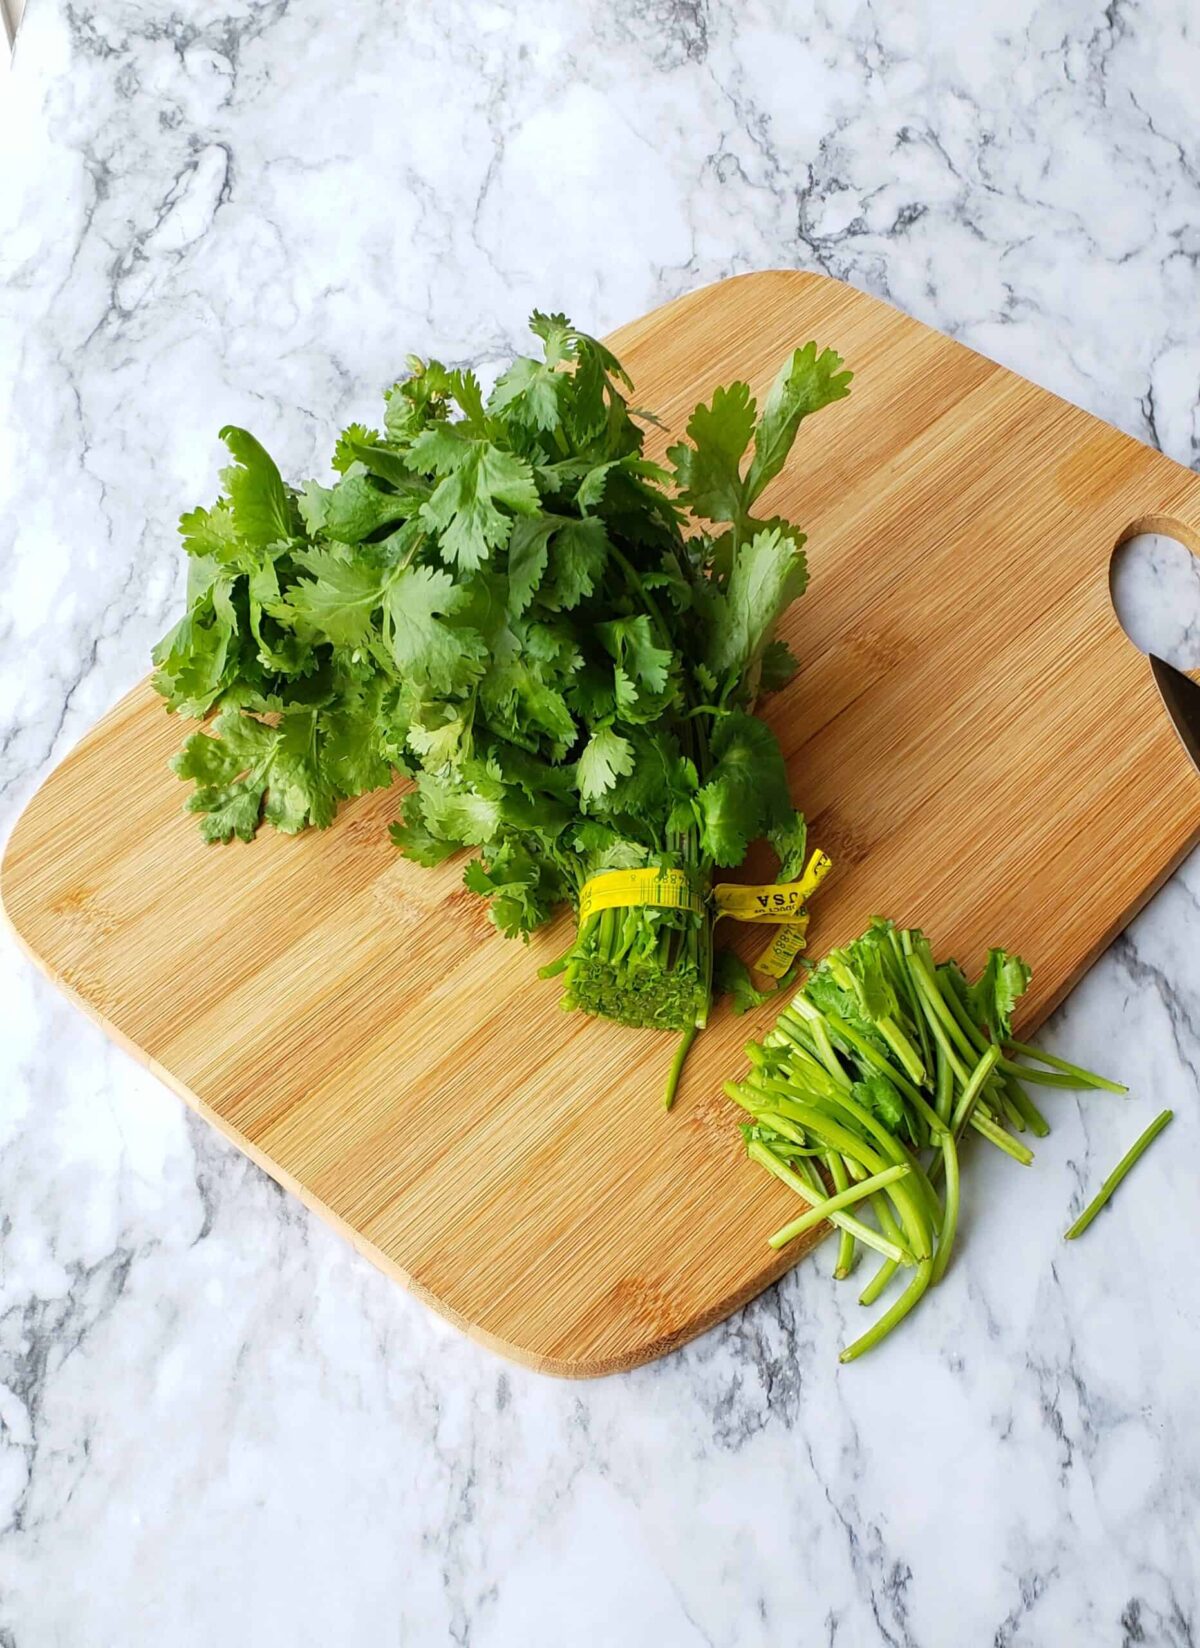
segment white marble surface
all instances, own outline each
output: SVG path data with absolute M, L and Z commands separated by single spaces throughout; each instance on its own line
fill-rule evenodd
M 1200 864 L 1192 860 L 1094 970 L 1051 1026 L 1052 1044 L 1129 1079 L 1137 1104 L 1065 1098 L 1032 1173 L 979 1154 L 964 1254 L 941 1292 L 879 1358 L 838 1371 L 848 1300 L 816 1261 L 670 1361 L 625 1376 L 574 1387 L 505 1367 L 434 1319 L 287 1199 L 59 999 L 5 941 L 0 948 L 0 1635 L 1 1648 L 453 1643 L 474 1648 L 1074 1645 L 1193 1644 L 1200 1632 L 1197 1240 L 1200 1236 Z M 511 349 L 534 302 L 561 305 L 596 331 L 723 273 L 777 264 L 821 268 L 881 294 L 1190 463 L 1200 463 L 1199 33 L 1191 0 L 980 0 L 979 5 L 543 0 L 504 4 L 209 0 L 33 0 L 0 101 L 3 153 L 22 156 L 0 179 L 0 814 L 5 830 L 42 775 L 137 676 L 181 596 L 172 518 L 211 489 L 220 423 L 247 422 L 300 474 L 416 348 L 487 361 Z M 1060 1242 L 1065 1215 L 1156 1107 L 1178 1116 L 1115 1210 L 1075 1247 Z M 1177 644 L 1196 653 L 1195 564 L 1186 563 L 1171 604 Z

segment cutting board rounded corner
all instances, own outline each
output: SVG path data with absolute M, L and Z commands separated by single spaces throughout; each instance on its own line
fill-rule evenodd
M 27 929 L 34 905 L 35 894 L 32 884 L 24 880 L 23 858 L 27 848 L 35 850 L 43 829 L 42 818 L 48 802 L 52 801 L 55 781 L 71 761 L 78 746 L 74 746 L 44 777 L 22 807 L 0 853 L 0 915 L 25 954 L 53 980 L 58 981 L 54 970 L 39 952 Z
M 147 677 L 125 692 L 93 726 L 87 730 L 45 774 L 21 808 L 0 853 L 0 914 L 25 951 L 53 979 L 58 978 L 48 959 L 42 955 L 27 928 L 38 905 L 38 875 L 27 866 L 39 859 L 46 871 L 52 867 L 51 842 L 68 838 L 73 821 L 82 826 L 80 802 L 71 794 L 78 764 L 94 748 L 104 746 L 123 722 L 140 714 L 148 697 L 162 711 L 162 700 L 152 691 Z M 167 784 L 179 782 L 163 771 Z

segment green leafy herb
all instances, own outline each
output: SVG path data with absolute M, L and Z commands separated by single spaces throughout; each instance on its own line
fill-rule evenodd
M 693 414 L 665 469 L 644 457 L 643 423 L 657 421 L 628 407 L 629 378 L 609 350 L 559 315 L 532 316 L 542 356 L 514 360 L 486 397 L 473 374 L 418 360 L 388 394 L 382 432 L 354 423 L 335 442 L 331 479 L 291 488 L 261 445 L 243 429 L 221 432 L 232 455 L 220 500 L 180 521 L 189 567 L 188 612 L 155 650 L 156 685 L 172 711 L 212 721 L 187 741 L 175 763 L 208 840 L 250 839 L 263 821 L 286 831 L 329 824 L 340 801 L 403 775 L 414 780 L 391 834 L 399 850 L 425 865 L 468 851 L 465 885 L 487 901 L 500 932 L 525 937 L 605 869 L 656 866 L 684 870 L 703 904 L 715 868 L 740 864 L 752 840 L 769 835 L 789 862 L 799 857 L 784 765 L 774 733 L 752 712 L 759 694 L 785 685 L 796 665 L 775 626 L 807 581 L 802 534 L 790 522 L 755 515 L 756 500 L 784 465 L 802 419 L 847 394 L 850 375 L 834 352 L 806 344 L 785 363 L 760 415 L 745 383 L 719 388 Z M 609 909 L 585 921 L 560 965 L 566 1004 L 632 1024 L 687 1029 L 705 1022 L 713 982 L 712 917 L 703 910 Z
M 725 948 L 716 955 L 714 967 L 714 995 L 728 997 L 732 1011 L 739 1016 L 747 1011 L 762 1005 L 773 992 L 757 986 L 747 965 L 735 951 Z
M 967 1003 L 973 1017 L 998 1041 L 1010 1036 L 1012 1010 L 1030 982 L 1030 970 L 1019 957 L 1011 956 L 1002 949 L 991 949 L 983 975 L 968 992 Z

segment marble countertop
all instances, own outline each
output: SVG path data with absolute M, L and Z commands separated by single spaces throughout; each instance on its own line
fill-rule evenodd
M 504 1365 L 433 1317 L 278 1190 L 0 945 L 0 1646 L 450 1644 L 473 1648 L 775 1648 L 779 1645 L 1191 1645 L 1199 1635 L 1200 1305 L 1190 1252 L 1200 1234 L 1200 863 L 1193 857 L 1098 963 L 1048 1029 L 1049 1044 L 1130 1081 L 1137 1105 L 1064 1095 L 1031 1173 L 980 1153 L 964 1250 L 942 1290 L 876 1360 L 838 1369 L 849 1304 L 820 1256 L 678 1355 L 623 1377 L 571 1386 Z M 174 516 L 212 491 L 221 423 L 248 423 L 300 475 L 350 416 L 369 415 L 410 349 L 489 363 L 518 345 L 531 306 L 561 306 L 595 332 L 728 272 L 779 265 L 821 269 L 883 296 L 1190 464 L 1200 463 L 1200 150 L 1195 113 L 1200 37 L 1190 0 L 985 0 L 971 8 L 718 0 L 406 4 L 32 0 L 0 106 L 6 168 L 0 184 L 0 823 L 6 831 L 44 773 L 136 677 L 182 598 Z M 1156 1108 L 1172 1104 L 1178 1118 L 1114 1210 L 1078 1245 L 1063 1247 L 1064 1216 Z M 1150 556 L 1150 591 L 1197 663 L 1197 566 Z

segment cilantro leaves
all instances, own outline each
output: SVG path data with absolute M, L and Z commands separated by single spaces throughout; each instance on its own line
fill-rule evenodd
M 203 814 L 202 833 L 208 841 L 228 841 L 233 834 L 247 841 L 253 836 L 262 807 L 267 821 L 286 833 L 296 833 L 310 823 L 323 827 L 333 820 L 336 802 L 335 788 L 322 767 L 316 712 L 299 712 L 284 716 L 276 728 L 227 708 L 215 722 L 215 738 L 199 732 L 188 739 L 172 765 L 179 776 L 195 780 L 197 787 L 189 801 L 189 809 Z
M 515 359 L 486 396 L 473 373 L 418 359 L 387 395 L 383 431 L 351 424 L 335 442 L 330 479 L 293 489 L 253 435 L 231 426 L 221 432 L 231 456 L 217 503 L 185 513 L 179 525 L 189 562 L 188 611 L 154 651 L 155 684 L 170 709 L 211 723 L 186 741 L 175 762 L 207 840 L 251 839 L 263 821 L 285 832 L 329 824 L 341 799 L 388 784 L 397 771 L 415 780 L 391 834 L 400 850 L 424 865 L 472 849 L 465 876 L 504 933 L 525 935 L 605 869 L 681 867 L 702 899 L 714 867 L 740 864 L 752 840 L 769 834 L 790 862 L 798 842 L 783 760 L 773 732 L 751 712 L 758 693 L 784 685 L 796 663 L 774 628 L 807 579 L 802 534 L 788 522 L 755 516 L 757 499 L 784 464 L 802 419 L 848 392 L 840 357 L 811 343 L 791 356 L 759 411 L 747 383 L 732 382 L 695 409 L 664 470 L 643 455 L 643 421 L 628 405 L 629 378 L 611 352 L 558 314 L 533 314 L 542 357 Z M 634 1023 L 695 1026 L 706 1013 L 713 971 L 709 914 L 641 906 L 586 921 L 564 966 L 567 1003 Z M 997 974 L 991 998 L 1003 1013 L 1004 980 Z
M 290 537 L 295 529 L 295 510 L 275 464 L 257 440 L 245 430 L 234 426 L 226 426 L 219 434 L 235 458 L 235 464 L 221 472 L 228 496 L 228 514 L 238 537 L 250 546 L 262 548 Z
M 778 376 L 767 398 L 761 420 L 755 432 L 755 449 L 747 480 L 749 498 L 752 503 L 782 469 L 804 418 L 849 394 L 852 374 L 844 370 L 841 358 L 831 348 L 819 352 L 814 341 L 795 352 Z

